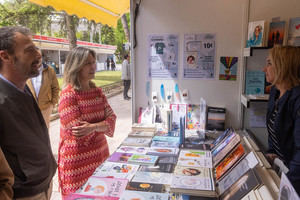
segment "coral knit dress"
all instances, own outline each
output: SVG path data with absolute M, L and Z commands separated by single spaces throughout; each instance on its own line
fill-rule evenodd
M 58 169 L 59 183 L 63 197 L 64 196 L 74 192 L 82 186 L 93 173 L 96 168 L 103 162 L 106 160 L 109 155 L 109 150 L 105 135 L 112 137 L 114 133 L 116 118 L 116 116 L 109 105 L 105 96 L 100 88 L 93 88 L 87 91 L 78 91 L 73 89 L 69 84 L 61 93 L 60 97 L 59 108 L 61 126 L 60 127 L 60 140 L 58 156 Z M 86 121 L 90 123 L 103 122 L 108 125 L 108 129 L 104 132 L 94 132 L 86 136 L 80 137 L 75 137 L 72 133 L 71 128 L 75 126 L 79 125 L 79 121 Z

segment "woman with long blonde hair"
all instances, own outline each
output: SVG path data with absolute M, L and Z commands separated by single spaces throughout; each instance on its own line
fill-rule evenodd
M 101 89 L 96 87 L 91 80 L 94 78 L 96 69 L 96 55 L 94 51 L 83 47 L 76 47 L 68 54 L 65 65 L 64 74 L 64 87 L 60 95 L 59 110 L 61 126 L 60 127 L 60 140 L 58 156 L 58 166 L 59 183 L 63 197 L 74 192 L 84 184 L 94 171 L 109 155 L 109 151 L 107 142 L 105 136 L 113 137 L 115 126 L 116 116 L 108 103 L 106 98 Z

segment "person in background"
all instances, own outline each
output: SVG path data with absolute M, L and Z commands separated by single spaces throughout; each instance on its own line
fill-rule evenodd
M 123 94 L 124 100 L 128 100 L 132 99 L 128 96 L 128 92 L 130 87 L 131 81 L 130 64 L 129 65 L 130 59 L 130 57 L 127 53 L 124 57 L 124 60 L 122 64 L 122 74 L 121 79 L 123 80 L 124 88 Z
M 13 184 L 14 199 L 21 200 L 37 199 L 46 200 L 50 199 L 52 191 L 52 179 L 56 171 L 56 162 L 52 153 L 47 127 L 39 108 L 30 90 L 26 84 L 27 79 L 38 76 L 39 72 L 41 55 L 31 39 L 31 34 L 28 28 L 21 27 L 2 27 L 0 30 L 0 122 L 0 146 L 14 175 L 14 186 Z
M 111 63 L 110 61 L 111 65 L 111 70 L 114 71 L 115 71 L 116 66 L 114 61 L 112 57 L 111 59 Z
M 106 68 L 108 72 L 110 68 L 110 60 L 111 59 L 107 58 L 106 63 Z
M 281 159 L 289 169 L 287 176 L 293 185 L 296 191 L 300 194 L 300 55 L 300 47 L 282 46 L 275 45 L 270 51 L 263 71 L 266 73 L 266 81 L 272 84 L 269 100 L 266 120 L 268 133 L 269 133 L 268 140 L 269 147 L 267 157 L 272 164 L 275 158 Z
M 58 102 L 59 96 L 59 84 L 57 79 L 56 74 L 53 68 L 48 66 L 48 65 L 41 60 L 41 66 L 39 70 L 39 75 L 28 80 L 27 83 L 28 87 L 30 88 L 31 92 L 38 103 L 40 109 L 47 126 L 49 129 L 50 118 L 53 108 Z M 41 50 L 38 51 L 42 54 Z
M 12 186 L 14 182 L 14 178 L 13 173 L 10 168 L 2 151 L 0 147 L 0 199 L 3 200 L 8 200 L 12 199 L 13 195 L 13 191 Z
M 96 87 L 92 80 L 95 75 L 96 68 L 94 51 L 83 47 L 77 47 L 72 49 L 66 59 L 64 75 L 64 87 L 61 93 L 59 103 L 59 110 L 61 126 L 60 127 L 60 138 L 58 160 L 58 169 L 59 183 L 63 197 L 74 192 L 82 186 L 93 173 L 96 168 L 109 157 L 109 150 L 105 135 L 113 137 L 115 126 L 116 116 L 108 103 L 106 98 L 101 89 Z

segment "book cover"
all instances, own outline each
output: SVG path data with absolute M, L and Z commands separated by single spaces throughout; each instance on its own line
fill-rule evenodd
M 130 153 L 127 153 L 115 152 L 106 160 L 112 162 L 116 162 L 127 163 L 128 159 L 134 154 Z
M 176 188 L 179 189 L 198 190 L 213 190 L 212 181 L 210 178 L 197 177 L 191 176 L 184 176 L 174 175 L 172 179 L 171 187 L 171 191 L 173 191 L 172 189 Z M 181 191 L 177 190 L 175 191 L 179 192 Z
M 170 109 L 171 109 L 173 114 L 172 115 L 172 130 L 178 130 L 180 127 L 180 118 L 182 117 L 186 117 L 187 105 L 188 104 L 170 104 Z
M 269 28 L 268 43 L 268 47 L 272 47 L 276 44 L 282 45 L 284 40 L 285 26 L 286 22 L 285 21 L 282 21 L 278 22 L 271 22 Z
M 151 149 L 153 147 L 163 147 L 174 148 L 178 148 L 179 146 L 179 142 L 175 141 L 152 141 L 151 145 Z
M 226 110 L 225 108 L 217 107 L 213 107 L 209 106 L 207 109 L 207 116 L 206 129 L 209 130 L 213 130 L 224 131 L 225 129 L 225 122 Z
M 223 193 L 220 197 L 221 200 L 234 200 L 241 199 L 252 190 L 259 186 L 262 183 L 260 179 L 255 172 L 254 169 L 249 169 L 247 173 L 246 173 L 228 189 Z
M 154 136 L 152 139 L 152 141 L 168 141 L 175 142 L 179 143 L 180 142 L 180 138 L 179 137 L 169 136 Z
M 148 107 L 144 108 L 140 107 L 139 112 L 138 123 L 148 124 L 152 124 L 156 121 L 154 121 L 156 115 L 155 106 L 151 106 L 153 107 Z
M 154 172 L 149 172 L 137 171 L 134 176 L 132 180 L 132 182 L 145 182 L 149 183 L 162 184 L 169 185 L 171 184 L 172 174 L 168 173 Z
M 186 149 L 182 149 L 180 152 L 177 165 L 191 167 L 199 167 L 212 168 L 212 161 L 211 152 L 209 151 L 194 150 Z
M 127 146 L 142 146 L 146 147 L 150 145 L 151 141 L 152 141 L 151 138 L 143 137 L 144 138 L 140 137 L 142 138 L 138 137 L 127 137 L 122 143 L 122 145 Z
M 288 41 L 288 45 L 296 46 L 300 46 L 300 17 L 295 17 L 297 18 L 291 18 L 289 22 L 289 26 Z
M 174 170 L 174 175 L 187 176 L 194 176 L 206 178 L 210 178 L 211 176 L 211 169 L 207 168 L 193 167 L 189 167 L 181 166 L 177 165 Z
M 264 94 L 265 82 L 265 73 L 262 71 L 248 71 L 250 70 L 246 71 L 246 82 L 245 91 L 246 95 L 252 94 L 255 95 L 262 95 Z
M 95 196 L 99 197 L 101 196 L 106 198 L 107 197 L 115 197 L 119 198 L 124 190 L 129 180 L 125 179 L 109 178 L 99 177 L 95 177 L 91 176 L 87 181 L 76 193 L 78 194 Z
M 247 40 L 246 47 L 258 47 L 263 46 L 264 34 L 264 25 L 265 21 L 252 21 L 254 22 L 249 22 L 248 29 L 248 35 Z
M 155 192 L 162 193 L 166 192 L 166 190 L 165 185 L 161 184 L 156 184 L 144 182 L 129 182 L 127 185 L 126 190 L 145 191 L 143 192 Z
M 117 197 L 100 196 L 98 196 L 100 197 L 88 195 L 78 194 L 71 194 L 67 196 L 63 199 L 66 200 L 118 200 L 119 198 Z
M 129 190 L 125 190 L 122 195 L 120 199 L 121 200 L 169 200 L 169 194 L 167 193 L 163 193 L 149 192 L 133 191 Z
M 170 131 L 162 129 L 158 130 L 157 129 L 157 133 L 156 131 L 155 136 L 168 136 L 179 137 L 179 131 Z
M 141 165 L 139 169 L 139 171 L 150 172 L 158 172 L 169 173 L 173 173 L 174 168 L 175 164 L 167 163 L 159 163 L 153 166 L 149 166 Z
M 134 154 L 128 159 L 128 163 L 138 164 L 147 165 L 155 165 L 156 161 L 157 163 L 158 157 L 159 156 L 150 155 L 138 154 Z
M 231 150 L 235 148 L 235 147 L 240 141 L 240 136 L 234 133 L 230 135 L 218 146 L 212 151 L 213 161 L 214 166 L 216 166 Z
M 131 131 L 128 135 L 128 136 L 133 137 L 152 137 L 154 136 L 154 132 L 152 131 Z
M 224 175 L 224 173 L 238 161 L 245 153 L 244 147 L 243 147 L 241 143 L 240 145 L 227 156 L 221 162 L 216 168 L 216 178 L 217 180 L 221 178 L 220 177 Z
M 175 148 L 159 147 L 150 147 L 147 153 L 149 155 L 165 156 L 172 155 L 176 156 L 177 154 L 178 156 L 179 148 Z
M 134 123 L 132 126 L 132 131 L 156 131 L 156 127 L 155 124 L 151 124 L 139 123 Z
M 237 71 L 238 61 L 238 57 L 220 57 L 220 65 L 219 80 L 230 80 L 235 81 L 237 78 Z
M 104 162 L 102 165 L 97 168 L 96 169 L 93 174 L 93 176 L 98 177 L 108 177 L 121 178 L 131 180 L 134 175 L 138 169 L 139 167 L 139 165 L 130 164 L 122 163 L 108 162 Z
M 225 138 L 230 134 L 233 132 L 235 132 L 231 129 L 229 128 L 225 130 L 222 134 L 217 137 L 211 145 L 211 149 L 213 149 L 222 142 L 224 138 Z
M 177 156 L 159 156 L 158 163 L 158 164 L 167 163 L 172 164 L 176 164 L 177 162 Z
M 188 129 L 199 129 L 200 127 L 200 105 L 192 104 L 188 104 L 187 109 L 186 127 Z
M 150 147 L 144 147 L 128 146 L 120 146 L 116 151 L 116 152 L 127 153 L 131 153 L 146 154 L 148 152 L 149 148 Z

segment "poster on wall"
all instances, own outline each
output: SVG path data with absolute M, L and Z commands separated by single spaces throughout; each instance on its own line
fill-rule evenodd
M 219 80 L 236 80 L 237 76 L 237 67 L 238 57 L 220 57 L 220 69 Z
M 149 49 L 148 66 L 149 64 L 148 71 L 148 77 L 151 78 L 156 78 L 160 79 L 167 78 L 177 78 L 178 76 L 178 35 L 170 34 L 164 34 L 160 35 L 149 35 L 148 39 Z
M 183 70 L 183 79 L 213 79 L 215 75 L 215 69 L 214 65 L 215 61 L 215 34 L 184 34 L 184 47 Z

